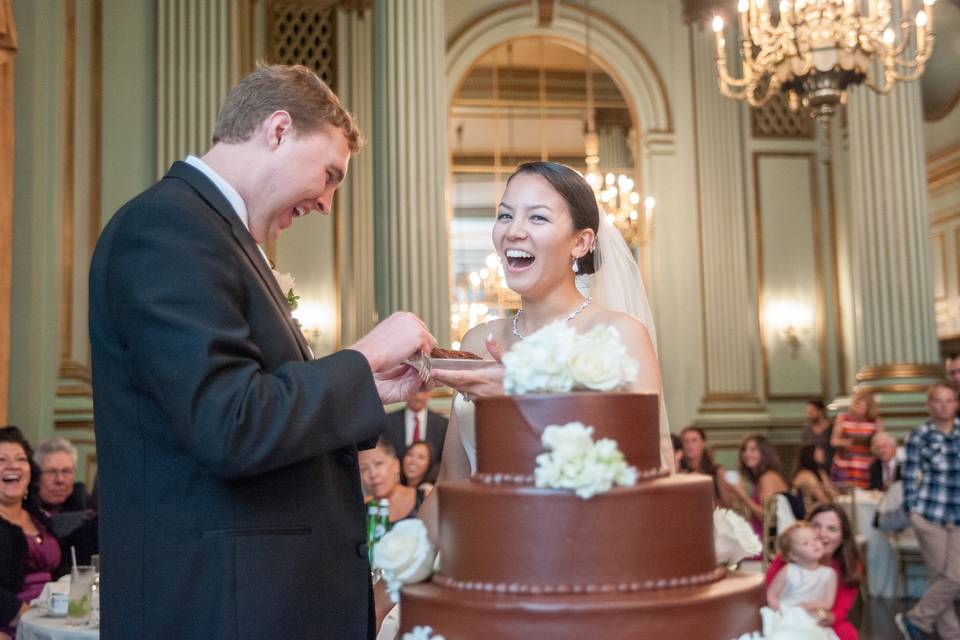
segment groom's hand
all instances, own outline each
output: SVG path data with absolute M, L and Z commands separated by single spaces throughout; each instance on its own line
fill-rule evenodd
M 385 404 L 404 401 L 411 395 L 422 389 L 428 391 L 436 385 L 431 381 L 424 382 L 415 368 L 407 365 L 400 365 L 390 370 L 373 374 L 381 401 Z
M 408 312 L 395 312 L 349 348 L 358 351 L 365 356 L 373 372 L 378 373 L 394 369 L 405 360 L 414 357 L 422 351 L 428 354 L 437 342 L 425 325 L 416 315 Z

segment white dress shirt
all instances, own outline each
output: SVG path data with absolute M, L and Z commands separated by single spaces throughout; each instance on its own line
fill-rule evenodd
M 413 443 L 414 431 L 415 423 L 414 416 L 419 417 L 420 431 L 420 440 L 426 440 L 427 436 L 427 423 L 428 409 L 425 407 L 417 413 L 407 408 L 405 410 L 405 442 L 408 447 Z

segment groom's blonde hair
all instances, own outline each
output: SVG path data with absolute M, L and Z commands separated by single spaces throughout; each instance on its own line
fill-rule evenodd
M 315 133 L 325 126 L 332 126 L 343 131 L 351 153 L 356 153 L 363 145 L 365 141 L 352 116 L 341 104 L 338 98 L 326 83 L 313 71 L 302 65 L 262 65 L 243 78 L 227 94 L 215 125 L 213 142 L 238 143 L 248 140 L 265 119 L 277 111 L 285 111 L 289 113 L 296 131 L 307 135 Z

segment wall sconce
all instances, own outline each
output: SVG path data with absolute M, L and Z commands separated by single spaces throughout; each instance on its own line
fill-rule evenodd
M 322 350 L 324 338 L 331 338 L 336 325 L 333 307 L 328 303 L 301 297 L 296 310 L 292 312 L 293 317 L 300 323 L 301 329 L 311 346 L 316 351 Z
M 780 334 L 790 349 L 792 358 L 798 358 L 801 345 L 801 336 L 810 332 L 813 316 L 812 311 L 807 305 L 793 302 L 778 302 L 767 305 L 766 319 L 769 326 Z

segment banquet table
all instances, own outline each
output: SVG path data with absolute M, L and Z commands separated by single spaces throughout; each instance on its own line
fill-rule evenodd
M 925 570 L 921 570 L 919 574 L 909 572 L 906 582 L 906 594 L 896 594 L 897 571 L 895 551 L 886 534 L 873 526 L 874 517 L 883 495 L 881 491 L 868 491 L 857 488 L 851 493 L 842 494 L 835 501 L 842 506 L 850 519 L 855 537 L 866 542 L 866 558 L 869 594 L 874 597 L 889 598 L 901 595 L 918 598 L 926 588 Z
M 49 617 L 39 609 L 29 609 L 21 618 L 17 626 L 16 640 L 99 640 L 100 634 L 98 627 L 84 626 L 74 626 L 68 625 L 65 617 L 55 618 Z

